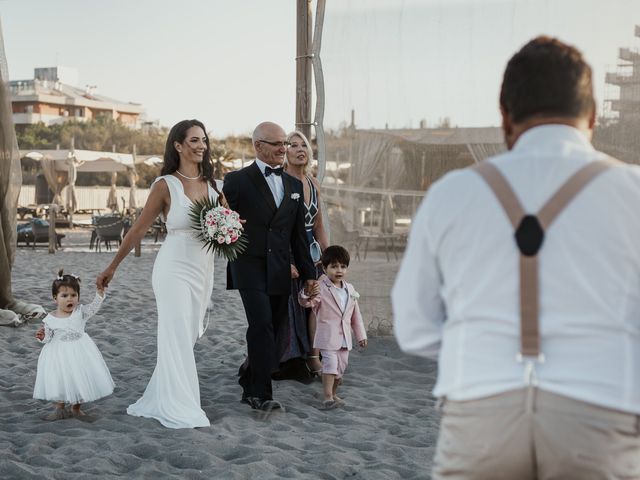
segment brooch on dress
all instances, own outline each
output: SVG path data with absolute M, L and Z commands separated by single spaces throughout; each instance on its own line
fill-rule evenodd
M 296 201 L 300 198 L 300 194 L 298 193 L 292 193 L 291 195 L 291 199 L 296 200 Z

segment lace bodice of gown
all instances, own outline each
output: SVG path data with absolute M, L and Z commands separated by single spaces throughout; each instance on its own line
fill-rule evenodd
M 100 308 L 104 299 L 97 292 L 93 300 L 90 304 L 79 304 L 73 312 L 67 317 L 56 317 L 50 313 L 43 319 L 45 336 L 41 343 L 48 343 L 54 336 L 54 331 L 57 340 L 74 340 L 80 338 L 84 333 L 85 326 L 88 319 L 92 317 Z

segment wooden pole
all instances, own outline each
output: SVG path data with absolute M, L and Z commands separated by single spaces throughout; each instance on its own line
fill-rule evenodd
M 297 34 L 296 63 L 296 129 L 302 132 L 307 138 L 311 138 L 311 117 L 312 101 L 312 66 L 311 55 L 312 33 L 312 0 L 297 0 Z
M 71 207 L 68 212 L 69 228 L 72 229 L 74 228 L 73 216 L 74 212 L 74 207 L 73 202 L 69 202 Z M 69 160 L 71 162 L 75 162 L 75 136 L 72 136 L 70 145 L 72 156 Z M 70 179 L 71 172 L 69 172 L 68 183 Z M 70 189 L 70 185 L 68 184 L 67 188 Z

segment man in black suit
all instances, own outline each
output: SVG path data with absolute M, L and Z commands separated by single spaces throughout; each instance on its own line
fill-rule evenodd
M 249 243 L 246 251 L 233 262 L 229 262 L 227 270 L 227 289 L 239 289 L 248 322 L 247 336 L 248 358 L 240 369 L 240 384 L 243 388 L 242 400 L 253 408 L 269 411 L 283 406 L 272 398 L 271 374 L 278 368 L 275 340 L 278 329 L 287 321 L 288 309 L 287 305 L 291 287 L 291 263 L 295 264 L 308 289 L 317 288 L 314 266 L 310 256 L 308 243 L 304 227 L 304 200 L 302 183 L 297 179 L 283 172 L 282 166 L 287 148 L 285 131 L 275 123 L 263 122 L 255 128 L 252 139 L 257 158 L 254 163 L 238 171 L 228 173 L 224 181 L 223 192 L 231 209 L 236 210 L 245 221 L 244 230 Z

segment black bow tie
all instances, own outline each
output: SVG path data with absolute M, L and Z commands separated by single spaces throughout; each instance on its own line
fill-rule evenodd
M 281 176 L 282 175 L 283 167 L 273 168 L 266 166 L 265 168 L 264 177 L 268 177 L 272 174 L 279 176 Z

